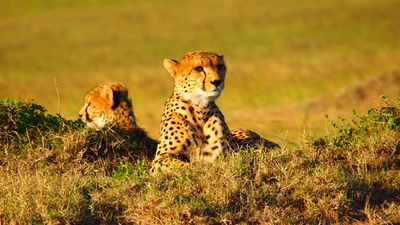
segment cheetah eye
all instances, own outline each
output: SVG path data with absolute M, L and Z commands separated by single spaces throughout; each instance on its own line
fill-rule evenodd
M 226 67 L 222 64 L 218 64 L 220 65 L 217 65 L 217 69 L 220 70 L 226 69 L 224 68 Z
M 199 72 L 203 71 L 203 67 L 201 66 L 197 66 L 199 67 L 195 67 L 195 70 Z

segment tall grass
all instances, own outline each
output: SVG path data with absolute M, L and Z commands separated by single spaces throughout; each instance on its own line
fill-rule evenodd
M 226 90 L 218 101 L 231 127 L 235 128 L 247 117 L 246 126 L 276 140 L 287 131 L 297 134 L 301 120 L 300 112 L 293 113 L 285 124 L 276 124 L 265 115 L 261 122 L 266 126 L 260 127 L 260 118 L 253 118 L 254 111 L 270 112 L 275 109 L 284 109 L 289 105 L 333 92 L 344 87 L 398 68 L 400 59 L 398 38 L 399 4 L 397 0 L 371 1 L 290 1 L 284 2 L 251 0 L 247 1 L 165 1 L 47 1 L 4 1 L 0 10 L 0 99 L 33 99 L 53 113 L 57 112 L 58 104 L 54 81 L 55 76 L 60 90 L 61 114 L 68 119 L 76 119 L 85 94 L 99 83 L 114 80 L 123 82 L 131 93 L 138 118 L 155 139 L 158 135 L 158 126 L 164 102 L 172 91 L 172 80 L 162 66 L 163 58 L 179 58 L 187 52 L 200 49 L 223 53 L 227 62 L 228 70 Z M 320 116 L 323 111 L 310 117 Z M 348 111 L 357 106 L 349 106 Z M 395 93 L 382 93 L 390 96 Z
M 149 175 L 149 159 L 145 157 L 146 150 L 134 134 L 125 134 L 109 128 L 101 130 L 85 130 L 80 120 L 75 121 L 45 114 L 45 108 L 33 102 L 24 102 L 9 100 L 0 102 L 0 136 L 1 140 L 0 169 L 0 222 L 6 224 L 120 224 L 132 223 L 153 224 L 318 224 L 394 224 L 400 222 L 400 181 L 398 175 L 400 171 L 400 99 L 384 98 L 381 107 L 373 108 L 364 113 L 354 113 L 353 119 L 332 119 L 328 116 L 327 125 L 332 127 L 332 132 L 323 136 L 303 134 L 298 148 L 283 144 L 281 148 L 265 152 L 252 149 L 245 149 L 209 164 L 195 163 L 186 169 L 166 174 Z

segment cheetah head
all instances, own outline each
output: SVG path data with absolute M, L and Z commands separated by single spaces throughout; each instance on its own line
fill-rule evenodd
M 102 84 L 97 87 L 90 92 L 85 96 L 85 102 L 82 108 L 79 113 L 79 117 L 86 123 L 87 127 L 92 128 L 101 128 L 110 123 L 116 120 L 120 123 L 126 123 L 130 126 L 135 126 L 135 119 L 130 98 L 128 96 L 128 92 L 123 84 L 116 82 L 114 83 L 108 83 Z M 124 120 L 123 118 L 128 118 Z
M 182 96 L 185 100 L 190 101 L 201 107 L 205 107 L 211 102 L 216 100 L 220 95 L 224 88 L 224 82 L 226 71 L 224 60 L 222 55 L 216 55 L 218 54 L 202 51 L 197 51 L 193 52 L 190 52 L 185 55 L 180 62 L 169 59 L 164 59 L 164 67 L 171 75 L 175 80 L 175 92 Z

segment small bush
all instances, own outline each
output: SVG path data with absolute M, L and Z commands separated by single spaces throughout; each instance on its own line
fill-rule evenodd
M 37 104 L 33 101 L 27 102 L 23 102 L 16 100 L 7 99 L 0 102 L 0 142 L 2 146 L 6 144 L 20 143 L 24 144 L 31 143 L 35 143 L 40 144 L 49 142 L 43 142 L 43 137 L 50 133 L 57 133 L 61 134 L 66 132 L 71 129 L 77 130 L 85 126 L 81 120 L 74 121 L 65 119 L 59 115 L 54 116 L 50 114 L 46 115 L 46 109 L 42 106 Z

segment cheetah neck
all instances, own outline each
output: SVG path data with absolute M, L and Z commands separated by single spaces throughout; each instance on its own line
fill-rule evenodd
M 132 109 L 130 108 L 120 106 L 120 107 L 117 108 L 112 116 L 112 119 L 116 119 L 119 121 L 119 125 L 122 130 L 133 130 L 137 127 L 136 120 L 135 116 Z

